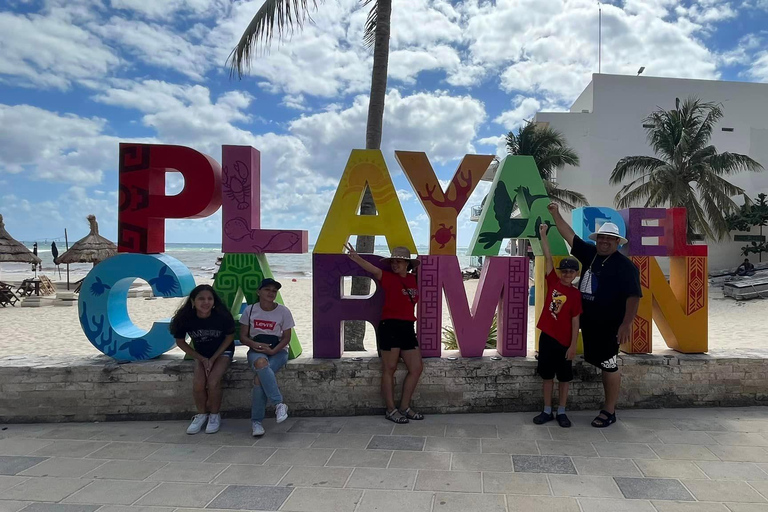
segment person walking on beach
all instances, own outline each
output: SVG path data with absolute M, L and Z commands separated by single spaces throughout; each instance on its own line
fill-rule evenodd
M 210 285 L 199 285 L 193 289 L 171 321 L 170 330 L 176 340 L 177 346 L 196 361 L 193 379 L 193 394 L 197 412 L 187 430 L 187 434 L 197 434 L 206 424 L 206 433 L 211 434 L 219 432 L 221 421 L 219 412 L 222 400 L 222 392 L 221 381 L 231 362 L 234 352 L 234 344 L 235 322 L 230 312 Z M 187 334 L 191 338 L 194 348 L 186 342 Z
M 597 232 L 588 237 L 597 243 L 593 246 L 583 241 L 563 218 L 556 203 L 550 203 L 548 207 L 559 232 L 571 247 L 571 254 L 577 258 L 583 267 L 579 287 L 582 297 L 583 313 L 581 317 L 581 327 L 584 343 L 584 360 L 601 370 L 605 395 L 604 408 L 592 422 L 592 426 L 599 428 L 607 427 L 616 422 L 615 410 L 620 388 L 621 379 L 617 359 L 620 344 L 630 341 L 633 321 L 636 315 L 642 293 L 638 269 L 629 259 L 618 251 L 619 245 L 627 244 L 627 240 L 620 235 L 617 225 L 609 222 L 604 223 Z
M 296 325 L 290 311 L 286 306 L 275 302 L 277 294 L 282 285 L 271 278 L 264 278 L 261 283 L 258 290 L 259 301 L 245 309 L 240 319 L 240 342 L 249 347 L 247 357 L 250 368 L 255 372 L 251 411 L 252 435 L 256 437 L 264 435 L 265 431 L 262 423 L 265 416 L 267 400 L 275 404 L 276 422 L 281 423 L 288 418 L 288 408 L 279 389 L 275 373 L 286 365 L 289 357 L 288 348 L 291 337 L 291 330 Z
M 572 284 L 579 270 L 578 261 L 572 258 L 566 258 L 560 261 L 558 268 L 560 275 L 555 272 L 553 260 L 547 237 L 549 226 L 543 223 L 539 229 L 541 244 L 546 261 L 546 298 L 537 327 L 541 332 L 539 340 L 538 361 L 537 371 L 543 380 L 544 410 L 532 420 L 536 424 L 543 424 L 555 419 L 561 427 L 567 428 L 571 426 L 571 422 L 565 413 L 569 384 L 573 380 L 572 361 L 576 352 L 579 329 L 579 317 L 582 311 L 581 294 Z M 559 406 L 555 415 L 552 411 L 552 394 L 555 375 L 559 383 Z
M 383 270 L 363 259 L 348 242 L 346 246 L 350 259 L 372 275 L 384 291 L 384 303 L 377 331 L 377 338 L 381 352 L 382 366 L 381 392 L 386 404 L 386 419 L 399 424 L 407 423 L 411 420 L 423 420 L 425 416 L 410 409 L 410 401 L 420 378 L 423 368 L 421 353 L 415 332 L 415 318 L 414 310 L 419 298 L 416 275 L 411 272 L 416 269 L 420 262 L 415 258 L 411 258 L 410 251 L 405 247 L 397 247 L 392 250 L 391 257 L 381 261 L 392 270 Z M 394 404 L 394 376 L 400 357 L 404 362 L 408 371 L 403 383 L 402 395 L 399 410 Z

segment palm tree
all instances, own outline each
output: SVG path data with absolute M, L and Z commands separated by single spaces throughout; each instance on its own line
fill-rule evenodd
M 361 6 L 371 5 L 364 32 L 364 41 L 367 46 L 373 46 L 373 65 L 366 133 L 366 149 L 380 149 L 382 136 L 384 107 L 387 84 L 391 15 L 391 0 L 360 0 Z M 285 32 L 290 32 L 295 28 L 301 29 L 311 7 L 317 9 L 317 0 L 266 0 L 251 21 L 230 55 L 231 74 L 241 78 L 250 65 L 252 55 L 257 49 L 260 43 L 268 46 L 272 39 L 276 28 L 279 40 Z M 365 330 L 365 322 L 345 322 L 345 350 L 364 350 L 363 341 Z M 370 278 L 353 277 L 351 291 L 352 295 L 368 295 L 370 291 Z M 374 253 L 375 236 L 357 236 L 356 249 L 359 253 Z M 360 207 L 360 215 L 376 215 L 376 209 L 370 191 L 367 186 Z
M 644 120 L 648 141 L 656 156 L 634 156 L 622 158 L 616 165 L 610 176 L 610 183 L 616 186 L 628 181 L 616 195 L 615 202 L 618 208 L 626 208 L 632 205 L 641 205 L 645 207 L 685 207 L 688 212 L 688 222 L 687 233 L 689 242 L 694 239 L 694 233 L 702 233 L 707 239 L 720 240 L 728 235 L 729 229 L 727 217 L 740 209 L 731 197 L 741 195 L 749 202 L 744 190 L 730 183 L 724 177 L 743 171 L 761 171 L 764 167 L 748 156 L 729 152 L 719 153 L 710 143 L 712 132 L 716 124 L 723 116 L 722 104 L 706 103 L 692 96 L 682 103 L 676 98 L 674 110 L 667 110 L 658 108 Z
M 517 134 L 510 132 L 506 135 L 506 146 L 508 154 L 532 156 L 536 164 L 548 194 L 553 201 L 568 209 L 589 205 L 586 197 L 581 193 L 559 187 L 555 181 L 555 172 L 566 165 L 579 166 L 579 158 L 574 149 L 568 146 L 563 135 L 559 132 L 547 126 L 538 125 L 528 120 L 525 125 L 519 128 Z

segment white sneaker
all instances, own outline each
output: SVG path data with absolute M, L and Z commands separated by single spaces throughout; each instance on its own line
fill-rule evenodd
M 221 422 L 220 414 L 210 414 L 207 425 L 205 430 L 206 434 L 213 434 L 219 431 Z
M 288 418 L 288 406 L 283 403 L 281 403 L 276 405 L 276 423 L 281 423 Z
M 186 433 L 191 435 L 199 433 L 204 425 L 208 419 L 208 414 L 198 414 L 194 416 L 192 421 L 188 428 L 187 427 Z
M 265 434 L 265 431 L 261 423 L 261 422 L 253 420 L 252 423 L 252 436 L 257 437 L 261 436 Z

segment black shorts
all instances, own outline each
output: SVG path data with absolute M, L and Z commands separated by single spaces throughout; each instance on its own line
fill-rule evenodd
M 415 322 L 403 320 L 387 319 L 380 321 L 377 331 L 377 338 L 379 350 L 389 351 L 393 349 L 407 350 L 411 350 L 415 349 L 419 346 L 414 327 Z
M 620 346 L 616 337 L 607 336 L 597 336 L 582 332 L 583 336 L 584 354 L 584 360 L 588 363 L 604 371 L 609 373 L 618 371 L 618 365 L 617 358 Z
M 537 373 L 545 380 L 553 379 L 556 375 L 559 382 L 569 382 L 573 380 L 572 362 L 565 357 L 568 349 L 552 337 L 543 332 L 541 332 L 539 340 L 538 362 Z

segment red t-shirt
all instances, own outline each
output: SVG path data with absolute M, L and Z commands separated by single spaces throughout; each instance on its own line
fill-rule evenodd
M 566 286 L 561 283 L 556 271 L 552 270 L 547 274 L 546 279 L 547 288 L 545 305 L 537 325 L 538 329 L 557 340 L 563 346 L 570 347 L 572 334 L 572 318 L 578 316 L 582 313 L 581 294 L 578 289 L 572 286 Z
M 412 321 L 416 321 L 414 311 L 418 298 L 417 280 L 415 274 L 409 273 L 403 278 L 392 272 L 383 270 L 380 284 L 383 289 L 384 295 L 384 302 L 381 319 L 392 319 Z

